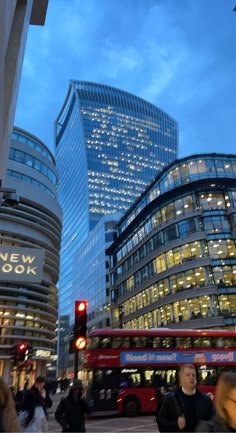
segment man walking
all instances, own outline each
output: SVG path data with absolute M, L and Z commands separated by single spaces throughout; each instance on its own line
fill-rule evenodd
M 184 364 L 180 369 L 180 387 L 173 393 L 168 395 L 163 402 L 157 417 L 159 432 L 193 432 L 196 430 L 198 423 L 202 420 L 209 420 L 214 414 L 214 410 L 212 401 L 207 395 L 196 389 L 197 382 L 196 377 L 196 370 L 193 364 Z
M 36 379 L 34 384 L 28 392 L 29 392 L 34 396 L 34 400 L 41 406 L 42 406 L 47 417 L 47 409 L 52 407 L 53 402 L 52 401 L 48 393 L 45 388 L 45 384 L 46 380 L 44 376 L 38 376 Z
M 91 411 L 89 406 L 85 399 L 82 396 L 84 390 L 81 381 L 77 379 L 75 379 L 67 397 L 62 399 L 59 404 L 56 410 L 55 415 L 56 419 L 62 427 L 64 432 L 86 432 L 85 423 L 85 414 L 90 414 Z

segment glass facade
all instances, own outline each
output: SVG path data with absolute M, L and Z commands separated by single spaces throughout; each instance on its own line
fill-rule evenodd
M 137 201 L 132 210 L 125 215 L 121 227 L 122 232 L 140 212 L 144 208 L 150 203 L 158 197 L 169 191 L 170 191 L 184 184 L 203 179 L 217 179 L 223 176 L 227 178 L 235 177 L 236 173 L 236 163 L 234 159 L 230 160 L 227 155 L 219 155 L 215 158 L 209 156 L 202 160 L 201 155 L 197 155 L 191 159 L 189 157 L 181 159 L 181 162 L 177 164 L 173 163 L 165 169 L 162 172 L 152 183 L 147 192 L 144 193 L 142 199 Z M 208 204 L 209 209 L 213 207 L 213 204 L 209 198 L 205 196 L 205 200 Z M 214 186 L 214 182 L 212 182 L 213 188 Z M 222 195 L 219 195 L 219 200 L 220 198 Z M 203 194 L 202 201 L 204 198 Z
M 132 205 L 134 201 L 144 190 L 156 174 L 166 165 L 176 159 L 178 144 L 178 129 L 176 121 L 163 111 L 142 99 L 118 89 L 103 85 L 92 83 L 76 81 L 71 81 L 67 97 L 55 125 L 56 154 L 57 166 L 60 180 L 59 199 L 63 208 L 64 218 L 61 255 L 60 296 L 60 314 L 72 313 L 73 309 L 72 294 L 72 282 L 76 277 L 72 269 L 72 258 L 75 252 L 103 215 L 108 215 L 117 211 L 123 213 Z
M 88 235 L 96 226 L 102 217 L 112 215 L 115 211 L 124 214 L 145 189 L 156 174 L 172 161 L 176 159 L 178 144 L 178 127 L 176 121 L 163 111 L 144 100 L 121 90 L 107 86 L 93 83 L 77 81 L 71 81 L 65 102 L 55 124 L 56 158 L 60 181 L 59 199 L 63 209 L 63 228 L 61 250 L 61 262 L 59 287 L 60 291 L 59 309 L 60 315 L 70 315 L 72 322 L 74 314 L 74 300 L 80 298 L 85 290 L 81 283 L 83 262 L 78 261 L 77 265 L 73 265 L 73 258 L 78 249 L 86 240 Z M 92 301 L 89 305 L 89 314 L 93 314 L 92 307 L 103 312 L 104 298 L 106 291 L 106 280 L 104 275 L 102 281 L 94 280 Z M 97 298 L 97 284 L 100 291 L 104 291 L 99 303 Z M 96 313 L 98 323 L 104 320 L 103 313 L 99 319 Z M 105 267 L 105 252 L 102 252 L 104 260 L 102 267 Z M 93 324 L 95 318 L 91 318 Z M 96 297 L 96 307 L 94 303 Z
M 146 328 L 163 326 L 206 327 L 234 327 L 236 322 L 236 241 L 235 229 L 236 205 L 235 201 L 236 191 L 236 155 L 207 154 L 188 157 L 173 163 L 160 174 L 133 207 L 119 222 L 119 237 L 109 250 L 116 270 L 111 276 L 113 309 L 112 308 L 113 324 L 119 322 L 119 311 L 115 304 L 123 305 L 122 326 L 129 328 Z M 175 180 L 172 173 L 177 173 Z
M 111 216 L 107 215 L 103 216 L 98 223 L 95 228 L 91 231 L 86 240 L 79 248 L 76 253 L 74 258 L 73 273 L 75 276 L 73 287 L 74 288 L 73 299 L 78 299 L 78 295 L 82 299 L 88 299 L 89 303 L 89 312 L 88 319 L 89 331 L 95 328 L 102 328 L 110 325 L 110 307 L 109 284 L 109 259 L 106 255 L 106 250 L 117 237 L 116 225 L 121 215 L 116 213 Z

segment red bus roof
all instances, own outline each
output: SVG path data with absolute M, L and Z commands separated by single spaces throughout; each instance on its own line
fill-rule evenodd
M 90 337 L 109 336 L 134 336 L 132 337 L 139 336 L 163 336 L 168 337 L 166 336 L 187 337 L 197 337 L 201 336 L 218 337 L 222 336 L 225 337 L 236 337 L 236 331 L 221 330 L 217 329 L 216 330 L 210 329 L 212 330 L 204 329 L 199 330 L 193 329 L 189 329 L 185 330 L 181 329 L 159 328 L 143 329 L 120 329 L 102 328 L 104 329 L 99 329 L 91 331 L 88 336 Z

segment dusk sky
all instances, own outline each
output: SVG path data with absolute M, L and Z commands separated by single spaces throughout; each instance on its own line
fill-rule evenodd
M 49 0 L 45 26 L 30 26 L 28 36 L 15 121 L 15 125 L 27 130 L 38 137 L 54 152 L 54 122 L 66 97 L 70 79 L 91 81 L 116 87 L 141 97 L 161 108 L 177 120 L 179 124 L 179 157 L 200 152 L 215 152 L 236 153 L 236 14 L 233 10 L 236 0 Z

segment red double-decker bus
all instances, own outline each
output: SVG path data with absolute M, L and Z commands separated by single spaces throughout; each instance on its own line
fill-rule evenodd
M 157 405 L 157 391 L 164 384 L 170 387 L 178 386 L 178 371 L 181 364 L 190 363 L 196 365 L 198 378 L 198 386 L 202 391 L 214 393 L 214 387 L 218 376 L 221 371 L 226 369 L 235 370 L 236 360 L 236 332 L 221 330 L 180 330 L 161 328 L 159 329 L 140 330 L 126 329 L 103 329 L 92 331 L 89 335 L 89 343 L 88 348 L 85 352 L 83 361 L 84 365 L 83 376 L 87 381 L 87 396 L 91 403 L 95 414 L 124 414 L 128 416 L 134 416 L 140 413 L 155 412 Z

